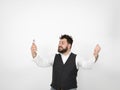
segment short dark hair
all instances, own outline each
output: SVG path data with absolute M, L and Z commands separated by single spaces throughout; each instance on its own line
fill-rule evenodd
M 66 34 L 63 35 L 61 35 L 60 39 L 67 39 L 67 41 L 70 45 L 71 44 L 72 47 L 73 40 L 72 36 L 70 36 Z

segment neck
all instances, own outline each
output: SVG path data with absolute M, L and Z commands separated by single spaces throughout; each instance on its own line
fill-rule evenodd
M 66 56 L 67 55 L 70 53 L 70 50 L 66 51 L 65 53 L 61 53 Z

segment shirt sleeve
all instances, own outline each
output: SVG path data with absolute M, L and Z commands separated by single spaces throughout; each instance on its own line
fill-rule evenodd
M 42 55 L 41 57 L 39 51 L 38 53 L 37 51 L 37 55 L 34 59 L 33 57 L 33 61 L 38 65 L 36 66 L 43 67 L 47 67 L 52 66 L 54 61 L 54 56 L 56 56 L 52 54 L 46 57 L 47 58 L 44 57 L 43 59 Z
M 81 67 L 85 69 L 88 69 L 92 68 L 92 67 L 95 63 L 95 57 L 94 56 L 90 56 L 92 57 L 88 59 L 90 60 L 87 60 L 79 55 L 77 55 L 76 58 L 76 65 L 79 70 L 79 67 Z

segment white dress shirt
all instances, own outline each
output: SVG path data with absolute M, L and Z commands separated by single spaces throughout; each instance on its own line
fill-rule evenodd
M 50 57 L 47 57 L 47 59 L 41 57 L 39 52 L 37 52 L 37 55 L 33 60 L 37 65 L 41 67 L 45 67 L 52 66 L 54 62 L 55 54 L 54 55 L 50 55 Z M 83 58 L 78 54 L 77 53 L 76 60 L 76 66 L 78 70 L 80 68 L 78 67 L 87 68 L 91 68 L 92 66 L 95 62 L 95 58 L 96 57 L 92 56 L 93 57 L 88 60 L 86 60 Z M 65 64 L 67 60 L 71 53 L 71 51 L 68 55 L 64 55 L 60 53 L 64 64 Z

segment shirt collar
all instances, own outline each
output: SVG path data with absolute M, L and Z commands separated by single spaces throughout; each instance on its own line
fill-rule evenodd
M 62 56 L 65 57 L 70 56 L 71 52 L 71 51 L 66 55 L 65 55 L 61 53 L 58 53 Z

